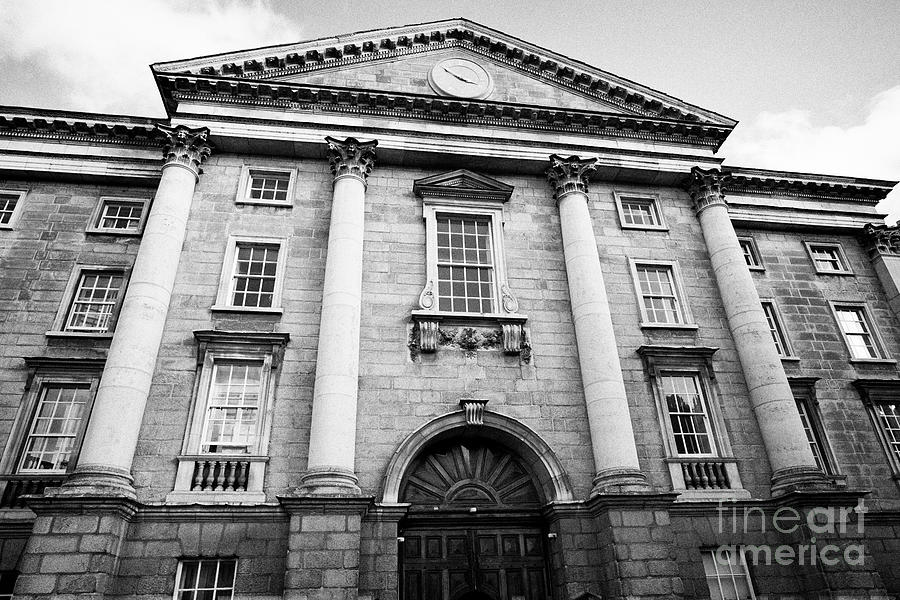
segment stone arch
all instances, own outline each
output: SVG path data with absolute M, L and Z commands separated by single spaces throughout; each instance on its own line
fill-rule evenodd
M 494 440 L 517 454 L 522 461 L 531 469 L 540 487 L 539 491 L 544 502 L 559 501 L 571 501 L 575 499 L 568 477 L 562 465 L 548 444 L 536 432 L 517 420 L 494 412 L 484 411 L 483 425 L 468 425 L 463 410 L 438 417 L 427 423 L 407 437 L 397 448 L 388 465 L 382 487 L 382 503 L 398 503 L 403 477 L 420 453 L 435 444 L 462 434 Z

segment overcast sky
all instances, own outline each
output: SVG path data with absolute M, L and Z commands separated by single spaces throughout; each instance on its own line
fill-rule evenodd
M 449 1 L 411 0 L 218 1 L 208 0 L 0 0 L 0 104 L 161 117 L 165 115 L 148 67 L 149 63 L 452 17 L 468 18 L 741 121 L 720 152 L 726 164 L 899 180 L 900 171 L 900 0 L 759 0 L 736 2 L 689 0 L 554 1 L 500 0 Z M 883 209 L 900 217 L 900 191 L 894 191 Z

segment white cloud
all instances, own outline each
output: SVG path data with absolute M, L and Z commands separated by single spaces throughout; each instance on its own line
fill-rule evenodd
M 862 123 L 846 127 L 814 124 L 812 115 L 807 111 L 797 109 L 781 112 L 763 112 L 750 122 L 739 124 L 720 151 L 730 165 L 896 180 L 900 178 L 900 85 L 876 94 L 869 104 L 867 115 Z M 878 208 L 889 214 L 888 221 L 892 222 L 900 218 L 900 190 L 895 189 Z
M 262 1 L 217 3 L 207 0 L 180 1 L 152 0 L 131 1 L 113 0 L 43 0 L 27 2 L 5 2 L 0 13 L 0 57 L 38 65 L 53 78 L 53 97 L 65 99 L 65 109 L 136 114 L 160 114 L 161 104 L 148 65 L 156 62 L 296 41 L 303 39 L 299 28 Z

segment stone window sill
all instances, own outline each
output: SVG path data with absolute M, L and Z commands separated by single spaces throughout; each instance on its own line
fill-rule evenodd
M 850 364 L 857 365 L 866 365 L 870 364 L 875 365 L 896 365 L 898 361 L 895 359 L 886 358 L 864 359 L 851 358 L 849 360 Z
M 752 272 L 763 272 L 766 270 L 765 266 L 749 266 L 748 264 L 748 270 Z
M 624 230 L 652 231 L 657 231 L 668 232 L 669 230 L 668 226 L 664 225 L 644 225 L 622 224 L 621 227 Z
M 795 356 L 781 356 L 780 358 L 783 364 L 784 363 L 793 364 L 797 364 L 799 363 L 801 359 L 799 357 Z
M 210 311 L 222 313 L 247 313 L 266 314 L 279 315 L 283 314 L 283 309 L 279 307 L 262 308 L 256 307 L 243 307 L 229 306 L 215 305 L 210 307 Z
M 139 237 L 143 234 L 142 230 L 131 230 L 109 229 L 91 227 L 85 230 L 87 234 L 96 235 L 107 235 L 123 237 Z
M 289 202 L 261 201 L 257 201 L 246 199 L 238 199 L 234 201 L 236 205 L 257 206 L 262 206 L 280 208 L 293 208 L 293 204 Z
M 851 271 L 823 271 L 817 270 L 816 273 L 818 275 L 826 275 L 847 276 L 853 276 L 856 274 Z
M 48 331 L 44 334 L 49 338 L 58 338 L 89 339 L 108 340 L 113 338 L 113 332 L 96 333 L 92 332 L 85 332 L 63 331 L 54 330 L 52 331 Z
M 699 330 L 699 325 L 692 323 L 656 323 L 643 322 L 639 325 L 643 329 L 665 329 L 688 330 Z

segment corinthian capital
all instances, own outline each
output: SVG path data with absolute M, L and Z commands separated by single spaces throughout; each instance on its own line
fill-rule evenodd
M 727 206 L 721 187 L 724 177 L 719 169 L 715 169 L 705 170 L 698 167 L 693 167 L 686 187 L 693 201 L 695 211 L 698 215 L 704 210 L 710 206 L 717 204 Z
M 165 165 L 177 164 L 190 169 L 198 178 L 200 173 L 200 163 L 211 154 L 211 148 L 207 141 L 210 129 L 204 128 L 192 129 L 182 125 L 173 127 L 157 124 L 156 128 L 167 136 L 163 149 Z
M 865 246 L 871 257 L 874 258 L 879 255 L 895 255 L 900 256 L 900 229 L 897 225 L 893 226 L 867 224 L 864 227 L 864 236 Z
M 328 147 L 327 155 L 331 169 L 335 179 L 342 176 L 350 175 L 360 178 L 364 183 L 375 164 L 375 148 L 378 144 L 377 140 L 362 142 L 350 136 L 344 140 L 340 140 L 330 137 L 325 137 Z
M 566 158 L 556 155 L 550 155 L 550 166 L 545 173 L 554 193 L 554 198 L 558 200 L 564 195 L 571 192 L 588 193 L 587 178 L 597 169 L 597 159 L 582 159 L 576 155 Z

